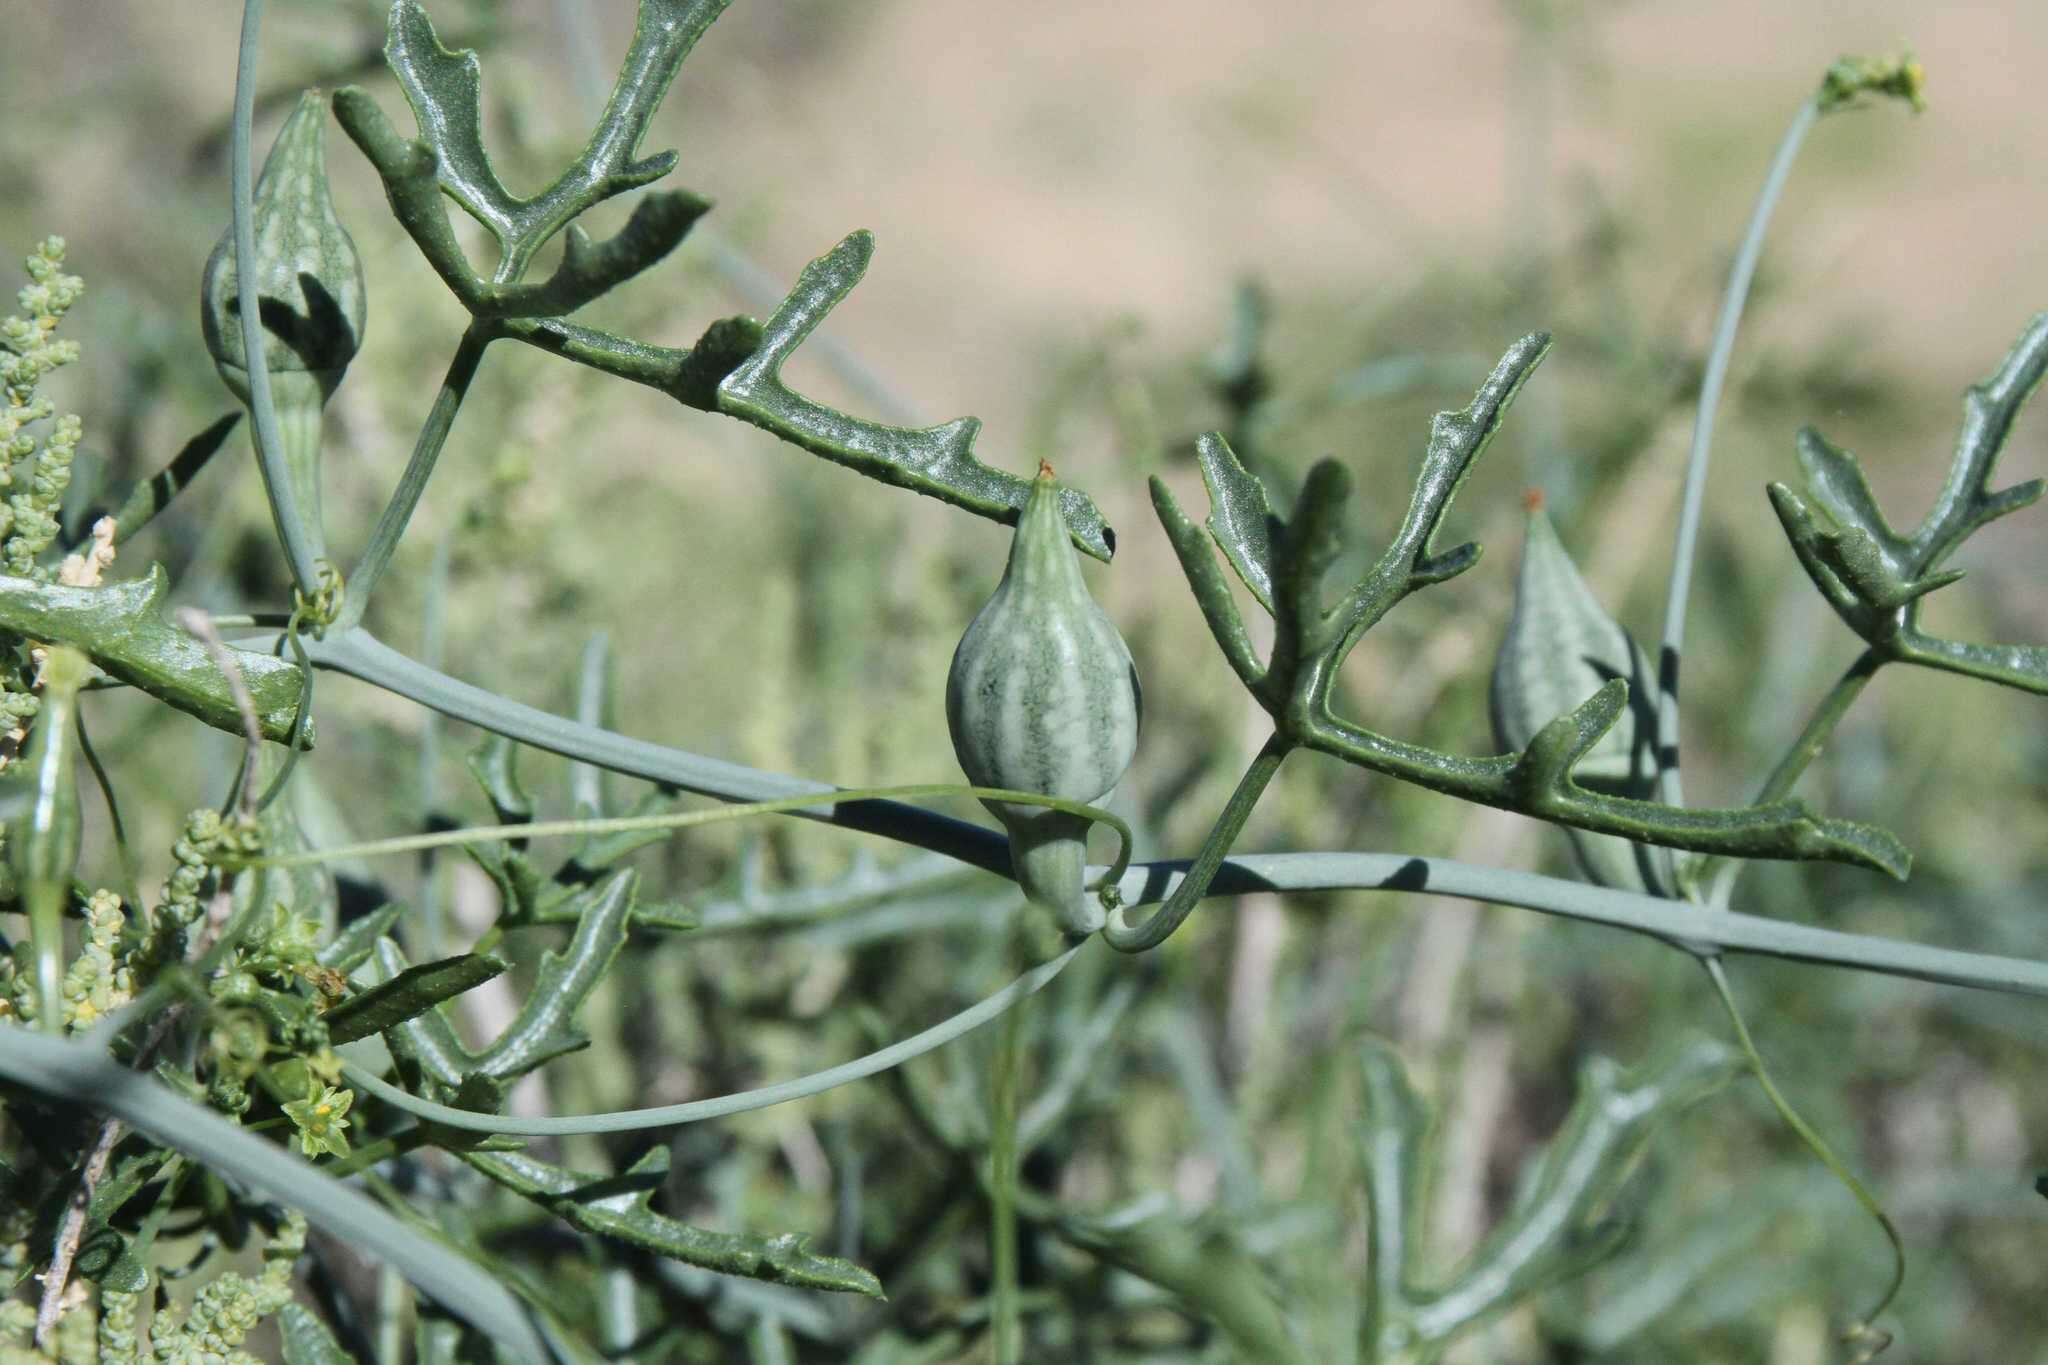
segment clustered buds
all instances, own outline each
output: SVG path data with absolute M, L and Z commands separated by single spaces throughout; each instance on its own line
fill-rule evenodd
M 961 766 L 974 785 L 1037 793 L 1083 803 L 1097 802 L 1114 788 L 1136 752 L 1141 694 L 1130 652 L 1115 627 L 1089 595 L 1058 504 L 1060 487 L 1049 466 L 1042 464 L 1017 525 L 1006 571 L 994 594 L 969 625 L 951 661 L 946 698 L 949 727 Z M 1104 911 L 1083 892 L 1087 819 L 1065 811 L 991 800 L 985 804 L 1009 831 L 1014 871 L 1028 898 L 1053 910 L 1067 931 L 1086 934 L 1102 926 Z

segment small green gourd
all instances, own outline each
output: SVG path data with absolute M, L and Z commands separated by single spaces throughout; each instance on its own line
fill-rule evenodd
M 1638 799 L 1653 799 L 1659 774 L 1655 749 L 1655 675 L 1647 654 L 1593 596 L 1558 537 L 1537 492 L 1527 495 L 1529 515 L 1513 610 L 1492 672 L 1490 700 L 1496 739 L 1505 750 L 1521 751 L 1547 723 L 1574 709 L 1615 676 L 1628 681 L 1628 705 L 1614 725 L 1572 770 L 1573 781 L 1592 791 Z M 1665 896 L 1674 894 L 1676 879 L 1670 851 L 1606 834 L 1567 829 L 1586 877 L 1603 886 Z
M 1059 505 L 1060 484 L 1043 462 L 1018 522 L 1006 570 L 994 594 L 971 622 L 954 654 L 947 682 L 947 717 L 958 760 L 971 783 L 1094 803 L 1115 788 L 1135 753 L 1142 704 L 1135 668 L 1123 638 L 1088 593 Z M 1088 820 L 1068 812 L 990 800 L 985 803 L 1009 832 L 1013 869 L 1028 898 L 1054 911 L 1065 931 L 1084 935 L 1100 928 L 1106 915 L 1083 887 Z
M 324 147 L 327 99 L 320 91 L 308 91 L 285 124 L 265 160 L 252 200 L 261 339 L 295 504 L 306 525 L 316 557 L 324 557 L 319 469 L 322 410 L 359 346 L 366 320 L 366 286 L 360 255 L 337 216 L 325 172 Z M 231 225 L 209 256 L 202 278 L 202 325 L 205 343 L 224 382 L 246 407 L 250 396 L 234 251 L 234 233 Z

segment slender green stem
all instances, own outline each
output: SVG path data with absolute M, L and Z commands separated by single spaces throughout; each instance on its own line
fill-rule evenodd
M 576 695 L 576 719 L 579 724 L 595 729 L 605 727 L 609 705 L 611 665 L 608 633 L 600 629 L 587 638 L 580 662 Z M 606 809 L 603 770 L 589 763 L 575 762 L 570 769 L 571 804 L 581 815 L 602 816 Z
M 386 1082 L 352 1062 L 342 1063 L 350 1084 L 406 1112 L 459 1130 L 524 1136 L 561 1136 L 632 1131 L 681 1125 L 766 1108 L 824 1092 L 885 1071 L 931 1051 L 990 1022 L 1052 981 L 1086 944 L 1075 945 L 976 1004 L 907 1039 L 844 1064 L 792 1080 L 726 1096 L 666 1106 L 577 1117 L 524 1117 L 483 1114 L 424 1100 Z
M 378 1283 L 375 1348 L 379 1365 L 397 1365 L 406 1358 L 403 1329 L 410 1298 L 406 1281 L 388 1266 L 381 1271 Z
M 1967 953 L 1705 909 L 1568 880 L 1411 855 L 1379 853 L 1301 853 L 1221 858 L 1207 894 L 1238 895 L 1253 891 L 1361 888 L 1434 892 L 1501 903 L 1638 932 L 1695 950 L 1750 953 L 2020 994 L 2048 996 L 2048 965 L 2026 959 Z M 824 784 L 743 767 L 580 725 L 446 677 L 398 653 L 358 628 L 308 643 L 315 665 L 347 673 L 441 711 L 553 752 L 632 775 L 736 802 L 834 791 Z M 846 800 L 810 811 L 813 817 L 929 850 L 1001 875 L 1010 872 L 1006 843 L 993 831 L 898 802 Z M 1170 861 L 1134 865 L 1110 887 L 1127 906 L 1164 902 L 1188 879 L 1189 863 Z
M 90 740 L 82 707 L 76 717 L 76 732 L 80 753 L 90 767 L 107 808 L 109 821 L 122 878 L 121 890 L 130 908 L 140 908 L 143 904 L 134 852 L 129 840 L 117 797 L 109 775 Z
M 352 1149 L 348 1155 L 320 1165 L 318 1169 L 324 1174 L 337 1179 L 345 1178 L 432 1143 L 432 1129 L 426 1125 L 415 1125 L 389 1137 L 380 1139 Z M 245 1131 L 254 1131 L 254 1125 L 245 1125 Z
M 121 545 L 148 524 L 196 477 L 224 444 L 241 417 L 240 413 L 231 413 L 217 420 L 189 441 L 163 469 L 133 487 L 113 514 L 115 519 L 114 544 Z
M 238 302 L 250 399 L 254 441 L 273 518 L 298 593 L 310 599 L 318 585 L 317 555 L 293 493 L 265 357 L 258 296 L 253 211 L 253 157 L 251 144 L 262 0 L 244 0 L 237 68 L 230 157 L 233 230 Z
M 1277 733 L 1268 739 L 1240 780 L 1173 895 L 1144 923 L 1134 928 L 1126 923 L 1121 906 L 1114 910 L 1103 934 L 1111 946 L 1132 953 L 1153 949 L 1174 933 L 1204 896 L 1260 798 L 1293 745 Z
M 1213 895 L 1351 889 L 1430 894 L 1492 902 L 1639 933 L 1700 956 L 1717 952 L 1751 954 L 2027 996 L 2048 996 L 2048 962 L 1958 951 L 1879 937 L 1847 933 L 1703 907 L 1551 877 L 1410 854 L 1323 852 L 1237 855 L 1224 861 L 1209 892 Z M 1128 906 L 1171 898 L 1188 873 L 1189 863 L 1177 861 L 1135 864 L 1115 886 Z
M 494 334 L 484 322 L 473 321 L 463 334 L 398 485 L 373 530 L 360 559 L 347 580 L 347 593 L 337 626 L 346 628 L 362 621 L 371 594 L 386 568 L 423 494 L 463 400 Z
M 729 801 L 757 801 L 836 792 L 829 784 L 756 770 L 583 725 L 459 681 L 408 658 L 359 628 L 330 632 L 307 646 L 315 666 L 345 673 L 457 719 L 550 752 L 632 776 Z M 983 827 L 896 802 L 846 800 L 804 811 L 805 816 L 851 829 L 877 833 L 941 853 L 1002 876 L 1011 874 L 1007 842 L 1001 834 Z
M 1022 1348 L 1017 1242 L 1018 1111 L 1021 1023 L 1024 1011 L 1021 1005 L 1006 1016 L 1000 1029 L 992 1079 L 990 1143 L 991 1210 L 990 1237 L 993 1274 L 992 1305 L 993 1356 L 996 1365 L 1020 1365 Z
M 38 1025 L 55 1038 L 63 1036 L 66 1026 L 62 986 L 66 973 L 63 916 L 68 889 L 53 883 L 39 883 L 24 889 L 23 898 L 27 903 L 31 944 L 35 968 Z
M 1680 724 L 1677 676 L 1683 649 L 1687 607 L 1711 449 L 1713 423 L 1731 359 L 1735 337 L 1760 255 L 1765 233 L 1799 151 L 1821 110 L 1817 96 L 1803 100 L 1780 142 L 1729 275 L 1701 387 L 1668 584 L 1661 649 L 1659 654 L 1658 751 L 1661 757 L 1660 801 L 1675 806 L 1684 804 L 1679 769 Z
M 298 703 L 278 773 L 256 803 L 258 812 L 266 809 L 284 793 L 303 749 L 305 734 L 312 721 L 316 676 L 299 629 L 305 608 L 302 601 L 301 607 L 293 612 L 285 628 L 284 639 L 295 659 L 302 682 Z M 252 747 L 250 760 L 253 766 L 255 752 Z
M 450 568 L 449 541 L 445 537 L 436 542 L 430 566 L 422 610 L 420 651 L 428 666 L 439 669 L 445 653 L 447 604 Z M 430 827 L 440 803 L 439 773 L 443 736 L 442 715 L 430 708 L 423 708 L 417 751 L 418 815 L 421 828 Z M 421 857 L 418 875 L 422 946 L 429 958 L 443 957 L 448 940 L 446 896 L 434 853 L 428 852 Z
M 1866 1212 L 1878 1223 L 1891 1249 L 1893 1264 L 1893 1275 L 1876 1304 L 1847 1334 L 1851 1340 L 1864 1340 L 1874 1335 L 1873 1320 L 1890 1306 L 1902 1286 L 1906 1270 L 1905 1250 L 1896 1226 L 1877 1200 L 1792 1106 L 1777 1087 L 1757 1049 L 1734 998 L 1722 962 L 1713 956 L 1703 960 L 1755 1077 L 1782 1120 L 1812 1153 L 1830 1170 Z
M 907 786 L 832 790 L 826 793 L 720 807 L 715 809 L 605 818 L 581 818 L 473 827 L 415 834 L 334 847 L 254 858 L 231 866 L 273 868 L 300 866 L 510 840 L 674 830 L 766 814 L 799 813 L 829 802 L 955 796 L 1059 809 L 1111 827 L 1121 840 L 1119 856 L 1104 875 L 1111 884 L 1127 873 L 1134 836 L 1128 824 L 1106 810 L 1042 794 L 953 784 L 916 784 Z
M 1765 804 L 1788 795 L 1799 778 L 1823 750 L 1835 730 L 1872 676 L 1886 661 L 1868 649 L 1845 670 L 1816 705 L 1800 733 L 1788 747 L 1754 798 L 1754 804 Z M 1715 876 L 1706 902 L 1717 909 L 1725 909 L 1744 863 L 1710 858 L 1701 863 L 1701 877 L 1711 868 Z

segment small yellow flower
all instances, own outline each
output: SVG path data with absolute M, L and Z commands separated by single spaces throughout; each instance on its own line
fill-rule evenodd
M 345 1116 L 354 1099 L 352 1090 L 322 1084 L 309 1077 L 307 1099 L 283 1103 L 282 1108 L 298 1129 L 298 1138 L 302 1153 L 308 1157 L 329 1153 L 337 1157 L 347 1157 L 351 1148 L 344 1131 L 347 1126 Z

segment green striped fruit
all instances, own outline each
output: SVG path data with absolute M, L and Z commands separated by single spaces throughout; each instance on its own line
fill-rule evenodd
M 970 623 L 953 657 L 947 684 L 947 716 L 958 760 L 972 783 L 1092 803 L 1106 796 L 1121 778 L 1136 749 L 1141 703 L 1135 668 L 1121 635 L 1089 595 L 1059 507 L 1060 484 L 1042 463 L 1017 526 L 1006 571 L 993 596 Z M 1087 934 L 1102 926 L 1104 912 L 1083 891 L 1087 820 L 1067 812 L 991 800 L 986 805 L 1009 831 L 1013 868 L 1028 898 L 1053 910 L 1069 932 Z
M 319 470 L 321 412 L 359 346 L 366 320 L 366 286 L 360 255 L 336 214 L 325 171 L 323 139 L 328 106 L 324 94 L 308 91 L 278 134 L 251 195 L 261 355 L 268 370 L 296 507 L 314 539 L 317 557 L 324 557 Z M 202 325 L 205 343 L 225 383 L 246 406 L 250 398 L 232 225 L 209 256 L 202 278 Z
M 1652 799 L 1657 783 L 1655 687 L 1651 661 L 1632 636 L 1599 605 L 1558 538 L 1539 497 L 1533 495 L 1513 609 L 1492 673 L 1490 701 L 1496 737 L 1503 748 L 1520 752 L 1547 723 L 1578 706 L 1615 676 L 1628 681 L 1628 705 L 1619 719 L 1573 769 L 1572 780 L 1589 790 L 1637 799 Z M 1587 878 L 1602 886 L 1668 896 L 1674 893 L 1675 877 L 1670 851 L 1604 834 L 1567 829 Z

